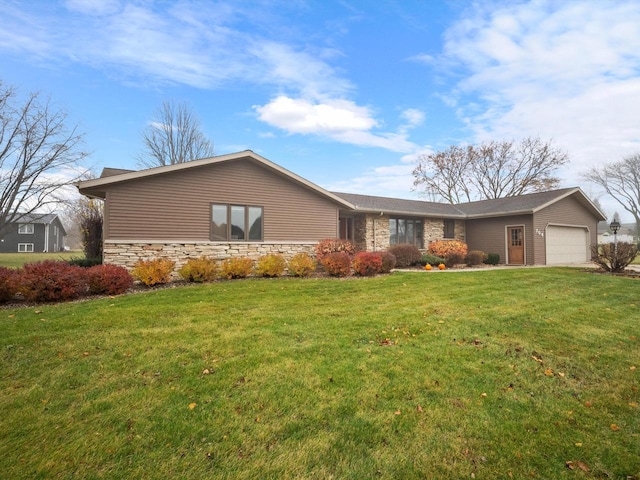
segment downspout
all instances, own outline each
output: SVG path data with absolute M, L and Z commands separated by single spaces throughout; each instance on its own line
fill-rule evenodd
M 45 224 L 44 227 L 45 227 L 44 242 L 44 248 L 43 252 L 48 252 L 49 236 L 49 224 Z

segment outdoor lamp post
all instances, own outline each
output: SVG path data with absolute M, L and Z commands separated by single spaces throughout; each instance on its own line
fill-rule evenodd
M 619 222 L 615 220 L 613 220 L 610 225 L 610 229 L 611 229 L 614 235 L 614 256 L 617 260 L 617 233 L 621 226 Z

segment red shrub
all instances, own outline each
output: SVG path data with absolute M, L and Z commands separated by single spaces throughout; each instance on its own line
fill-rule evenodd
M 89 292 L 93 294 L 97 294 L 116 295 L 124 293 L 133 285 L 133 278 L 129 272 L 123 267 L 114 265 L 103 264 L 94 266 L 86 270 L 87 280 Z
M 345 252 L 335 252 L 333 253 L 329 253 L 325 255 L 320 262 L 327 273 L 332 276 L 343 277 L 351 275 L 351 256 Z
M 352 266 L 355 273 L 361 276 L 371 276 L 380 273 L 382 268 L 382 254 L 379 252 L 360 252 L 355 255 Z
M 13 299 L 18 290 L 20 275 L 20 271 L 13 269 L 4 267 L 0 267 L 0 303 L 5 303 Z
M 70 265 L 66 262 L 47 260 L 47 261 L 31 263 L 24 266 L 22 271 L 19 291 L 27 301 L 60 301 L 76 298 L 86 293 L 87 289 L 85 270 L 80 267 Z
M 451 267 L 456 264 L 463 263 L 467 255 L 468 249 L 466 243 L 455 240 L 441 240 L 437 241 L 434 241 L 429 244 L 428 250 L 430 254 L 445 258 L 447 267 Z
M 416 264 L 420 262 L 422 255 L 419 249 L 415 245 L 411 244 L 397 244 L 390 247 L 389 251 L 396 257 L 396 266 L 401 267 L 408 267 Z
M 333 253 L 343 252 L 351 256 L 355 255 L 355 245 L 351 241 L 342 239 L 323 239 L 315 246 L 317 260 L 320 261 L 328 254 Z
M 381 273 L 390 273 L 393 268 L 395 268 L 397 262 L 396 258 L 394 254 L 388 251 L 380 252 L 382 264 L 381 269 Z

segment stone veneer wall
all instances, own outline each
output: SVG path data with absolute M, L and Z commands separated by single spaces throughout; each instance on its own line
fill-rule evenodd
M 354 228 L 356 248 L 361 251 L 380 251 L 389 249 L 389 215 L 368 215 L 359 215 L 355 217 L 355 223 Z
M 104 263 L 122 266 L 131 270 L 139 259 L 148 260 L 156 258 L 169 258 L 177 263 L 172 274 L 177 277 L 177 270 L 183 266 L 188 259 L 204 256 L 221 260 L 232 257 L 247 257 L 255 259 L 268 254 L 281 254 L 288 260 L 298 253 L 307 253 L 315 256 L 315 246 L 318 242 L 298 243 L 223 243 L 201 242 L 131 242 L 105 241 L 104 246 Z

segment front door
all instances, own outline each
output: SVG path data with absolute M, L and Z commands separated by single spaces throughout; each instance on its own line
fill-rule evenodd
M 507 231 L 508 237 L 508 258 L 507 263 L 510 264 L 524 265 L 524 229 L 521 225 L 520 227 L 508 227 Z

